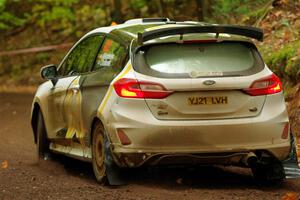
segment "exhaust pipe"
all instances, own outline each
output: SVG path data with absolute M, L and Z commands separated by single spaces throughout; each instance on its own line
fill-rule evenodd
M 255 153 L 251 152 L 247 154 L 242 160 L 242 161 L 246 166 L 251 167 L 255 166 L 257 164 L 258 160 L 258 159 Z

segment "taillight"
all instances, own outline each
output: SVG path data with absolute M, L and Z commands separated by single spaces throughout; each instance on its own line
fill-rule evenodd
M 161 99 L 165 98 L 170 95 L 173 91 L 167 91 L 165 87 L 160 84 L 151 82 L 143 81 L 139 81 L 135 79 L 127 78 L 122 78 L 115 82 L 113 85 L 116 92 L 120 97 L 131 98 L 144 98 L 157 99 Z
M 282 85 L 279 78 L 274 74 L 273 74 L 269 76 L 255 81 L 251 84 L 250 88 L 246 89 L 244 89 L 245 92 L 250 95 L 253 96 L 265 95 L 278 93 L 282 91 Z

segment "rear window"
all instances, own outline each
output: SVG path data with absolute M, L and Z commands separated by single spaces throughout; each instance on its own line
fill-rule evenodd
M 249 43 L 233 42 L 213 42 L 211 43 L 204 43 L 182 44 L 177 43 L 159 44 L 148 46 L 144 46 L 137 51 L 134 57 L 134 66 L 135 70 L 141 73 L 157 77 L 164 77 L 168 78 L 179 77 L 200 77 L 223 76 L 240 76 L 253 74 L 263 70 L 264 64 L 254 45 Z

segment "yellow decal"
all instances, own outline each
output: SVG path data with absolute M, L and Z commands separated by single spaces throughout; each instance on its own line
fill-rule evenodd
M 65 138 L 68 139 L 74 138 L 73 137 L 75 134 L 75 129 L 70 127 L 69 127 L 66 134 Z
M 98 112 L 100 112 L 102 114 L 103 111 L 107 102 L 111 95 L 113 88 L 113 86 L 110 86 L 107 93 L 104 98 L 99 108 Z M 127 68 L 120 74 L 121 75 L 117 77 L 115 81 L 116 81 L 122 78 L 132 69 L 132 65 L 130 63 Z
M 71 84 L 71 86 L 78 85 L 79 83 L 79 81 L 80 77 L 78 77 L 74 80 L 73 81 Z
M 127 69 L 123 71 L 125 72 L 122 72 L 120 76 L 118 77 L 116 81 L 122 78 L 132 69 L 132 65 L 130 63 L 127 68 L 125 68 Z
M 108 100 L 111 95 L 113 87 L 111 86 L 110 85 L 108 92 L 105 97 L 102 103 L 101 104 L 100 109 L 99 107 L 99 111 L 101 114 Z
M 65 102 L 65 110 L 68 116 L 67 115 L 68 122 L 67 120 L 67 125 L 68 129 L 65 138 L 70 139 L 74 137 L 75 134 L 77 139 L 85 137 L 84 136 L 83 126 L 81 118 L 81 113 L 82 95 L 80 90 L 79 89 L 79 83 L 80 77 L 77 77 L 71 84 L 69 88 L 70 88 L 67 92 L 67 94 Z

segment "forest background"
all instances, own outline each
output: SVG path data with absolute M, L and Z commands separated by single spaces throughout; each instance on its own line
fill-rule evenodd
M 264 42 L 257 44 L 266 62 L 273 71 L 280 77 L 284 84 L 286 99 L 292 98 L 298 88 L 300 77 L 300 1 L 296 0 L 180 0 L 55 0 L 0 0 L 0 89 L 6 88 L 30 86 L 34 88 L 43 81 L 39 75 L 40 68 L 44 65 L 52 63 L 57 65 L 73 43 L 90 30 L 103 26 L 109 26 L 113 22 L 122 23 L 128 19 L 146 17 L 167 17 L 173 20 L 184 21 L 201 21 L 224 24 L 238 24 L 256 26 L 262 28 L 265 34 Z

